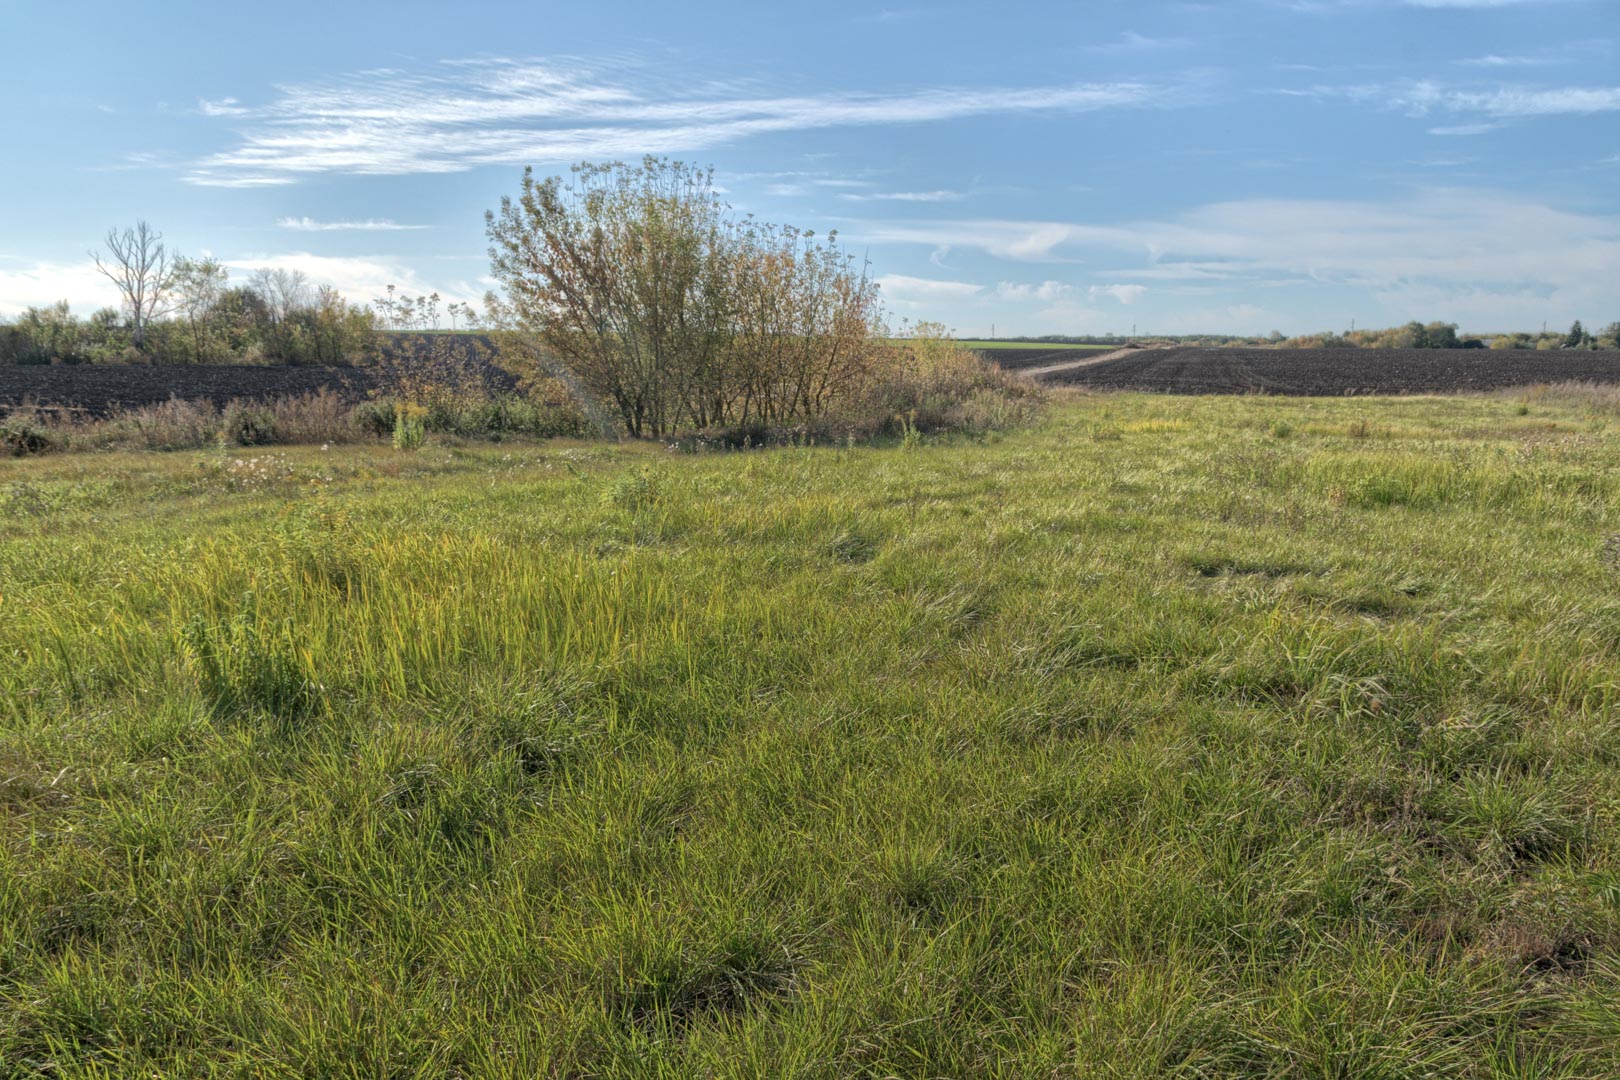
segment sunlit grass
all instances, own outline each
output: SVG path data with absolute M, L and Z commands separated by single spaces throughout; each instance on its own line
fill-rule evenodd
M 1037 430 L 981 441 L 686 455 L 651 446 L 384 447 L 53 457 L 0 465 L 0 1076 L 779 1076 L 1596 1077 L 1620 1074 L 1620 565 L 1620 455 L 1612 416 L 1578 396 L 1338 401 L 1072 396 Z

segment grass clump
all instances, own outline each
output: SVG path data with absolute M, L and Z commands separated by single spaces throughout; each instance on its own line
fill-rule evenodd
M 659 445 L 466 444 L 438 436 L 411 455 L 368 441 L 250 451 L 29 455 L 0 469 L 0 1075 L 580 1075 L 1505 1077 L 1619 1075 L 1620 710 L 1611 477 L 1620 449 L 1587 400 L 1548 393 L 1523 425 L 1495 398 L 1280 401 L 1111 395 L 1053 400 L 1035 425 L 995 440 L 771 447 L 752 454 L 672 454 Z
M 392 443 L 396 450 L 418 450 L 424 445 L 426 430 L 426 411 L 421 407 L 406 405 L 398 407 L 394 410 L 394 421 L 392 433 Z

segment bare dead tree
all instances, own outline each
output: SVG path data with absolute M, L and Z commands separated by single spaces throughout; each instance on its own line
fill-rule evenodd
M 143 351 L 146 324 L 166 312 L 166 301 L 173 281 L 168 254 L 161 234 L 152 229 L 146 221 L 140 221 L 134 227 L 109 230 L 106 237 L 107 254 L 91 252 L 97 269 L 118 288 L 125 311 L 131 323 L 135 348 Z

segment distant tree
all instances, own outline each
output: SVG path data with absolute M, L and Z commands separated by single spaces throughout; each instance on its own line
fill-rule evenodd
M 1569 331 L 1565 336 L 1563 342 L 1563 348 L 1581 348 L 1587 341 L 1587 334 L 1578 318 L 1572 325 Z
M 313 349 L 312 359 L 319 363 L 334 364 L 373 359 L 376 353 L 375 317 L 370 310 L 348 303 L 334 287 L 322 286 L 316 292 L 313 303 L 295 312 L 293 318 L 307 323 L 307 330 L 303 337 Z
M 261 340 L 269 357 L 283 363 L 298 363 L 309 346 L 306 330 L 294 317 L 297 312 L 312 305 L 314 294 L 307 276 L 301 271 L 282 268 L 262 268 L 253 274 L 250 288 L 262 299 L 266 320 L 260 329 Z
M 1374 347 L 1381 348 L 1410 349 L 1421 348 L 1425 337 L 1423 324 L 1413 321 L 1399 327 L 1391 328 L 1378 333 L 1373 343 Z
M 1450 349 L 1459 347 L 1456 324 L 1432 322 L 1423 327 L 1418 347 L 1433 349 Z
M 222 264 L 211 256 L 196 260 L 178 255 L 174 261 L 172 276 L 177 309 L 185 316 L 189 333 L 191 358 L 197 362 L 204 362 L 210 357 L 215 338 L 212 323 L 216 309 L 228 285 L 228 272 Z
M 144 220 L 121 231 L 115 228 L 109 230 L 106 237 L 107 254 L 92 252 L 96 267 L 119 291 L 125 312 L 130 321 L 135 349 L 144 351 L 146 325 L 166 312 L 166 304 L 172 281 L 169 259 L 161 234 L 152 229 Z
M 284 322 L 299 308 L 311 302 L 312 291 L 308 278 L 302 271 L 282 268 L 263 268 L 255 272 L 251 280 L 251 286 L 265 302 L 270 318 L 277 322 Z

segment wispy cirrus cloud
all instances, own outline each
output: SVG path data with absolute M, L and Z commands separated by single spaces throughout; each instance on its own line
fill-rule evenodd
M 1490 68 L 1521 67 L 1541 66 L 1558 62 L 1556 58 L 1546 54 L 1528 55 L 1511 55 L 1487 54 L 1482 56 L 1465 58 L 1455 62 L 1460 66 Z
M 1571 2 L 1571 0 L 1401 0 L 1406 6 L 1433 9 L 1481 9 L 1517 6 L 1549 6 L 1553 4 Z
M 248 110 L 234 97 L 229 97 L 214 101 L 204 99 L 199 101 L 198 110 L 202 115 L 212 117 L 237 116 L 246 114 Z
M 185 182 L 198 186 L 213 187 L 232 189 L 249 189 L 290 185 L 296 182 L 293 178 L 284 176 L 245 174 L 199 173 L 194 172 L 184 177 Z
M 1428 129 L 1428 134 L 1439 136 L 1472 136 L 1484 134 L 1498 129 L 1503 125 L 1496 123 L 1472 123 L 1459 125 L 1446 125 L 1438 126 Z
M 842 200 L 854 202 L 943 203 L 961 201 L 969 197 L 969 193 L 955 190 L 934 190 L 930 191 L 910 191 L 863 193 L 844 193 L 839 196 Z
M 766 194 L 778 197 L 799 197 L 812 194 L 819 189 L 850 189 L 870 186 L 870 181 L 854 179 L 820 177 L 800 172 L 786 172 L 779 175 L 802 177 L 803 179 L 780 181 L 766 185 L 764 189 Z
M 307 217 L 285 217 L 278 219 L 276 224 L 279 228 L 297 231 L 314 232 L 359 231 L 411 231 L 427 229 L 431 226 L 398 223 L 388 219 L 372 219 L 352 221 L 320 221 Z
M 201 185 L 240 186 L 328 173 L 383 175 L 460 172 L 483 165 L 553 162 L 699 150 L 768 133 L 836 127 L 917 124 L 988 115 L 1039 112 L 1079 112 L 1172 105 L 1187 99 L 1179 88 L 1136 82 L 1072 83 L 1027 87 L 934 87 L 905 92 L 836 92 L 786 96 L 751 92 L 752 87 L 657 82 L 628 61 L 607 68 L 570 61 L 495 59 L 443 62 L 426 71 L 374 70 L 314 83 L 279 87 L 274 101 L 248 107 L 231 98 L 214 103 L 215 114 L 236 120 L 237 145 L 198 160 L 184 179 Z
M 1114 40 L 1086 47 L 1089 52 L 1105 54 L 1118 53 L 1140 53 L 1191 47 L 1194 43 L 1191 39 L 1182 37 L 1155 37 L 1132 31 L 1125 31 Z
M 1303 89 L 1287 88 L 1271 92 L 1296 97 L 1362 102 L 1400 111 L 1416 118 L 1445 114 L 1483 116 L 1486 120 L 1454 125 L 1443 125 L 1430 131 L 1435 134 L 1480 134 L 1495 122 L 1563 115 L 1590 115 L 1620 110 L 1620 86 L 1533 86 L 1521 84 L 1499 84 L 1491 86 L 1455 86 L 1428 78 L 1387 83 L 1368 83 L 1348 85 L 1319 85 Z
M 1417 115 L 1426 115 L 1433 111 L 1472 112 L 1498 118 L 1518 118 L 1570 114 L 1588 114 L 1620 110 L 1620 86 L 1576 87 L 1536 87 L 1508 85 L 1485 89 L 1453 88 L 1431 81 L 1424 80 L 1402 86 L 1389 88 L 1386 95 L 1390 104 L 1407 109 Z

